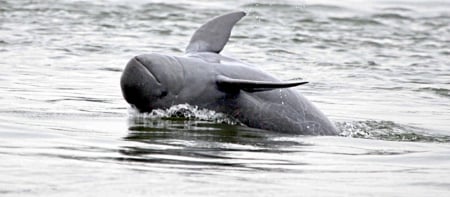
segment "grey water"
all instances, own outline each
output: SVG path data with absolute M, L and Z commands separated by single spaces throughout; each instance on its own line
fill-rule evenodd
M 450 1 L 372 0 L 319 1 L 189 0 L 185 1 L 129 0 L 74 1 L 70 0 L 0 0 L 0 196 L 450 196 Z M 248 15 L 236 25 L 223 54 L 249 62 L 283 79 L 301 78 L 311 83 L 294 89 L 307 97 L 335 123 L 341 132 L 339 136 L 313 136 L 287 135 L 245 127 L 221 114 L 187 105 L 182 105 L 148 114 L 137 114 L 122 98 L 119 83 L 121 72 L 129 59 L 138 54 L 149 53 L 182 54 L 193 32 L 211 17 L 235 10 L 247 11 Z

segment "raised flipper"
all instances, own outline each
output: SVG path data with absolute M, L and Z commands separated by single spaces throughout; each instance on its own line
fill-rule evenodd
M 262 81 L 249 80 L 239 79 L 235 79 L 227 77 L 222 75 L 218 75 L 216 79 L 216 83 L 218 86 L 220 90 L 233 93 L 239 92 L 239 90 L 243 90 L 247 92 L 252 92 L 267 91 L 280 88 L 287 88 L 305 84 L 309 82 L 301 81 L 288 81 L 284 82 Z
M 228 41 L 233 27 L 242 17 L 246 15 L 245 12 L 240 11 L 238 12 L 234 12 L 217 17 L 211 20 L 205 24 L 200 27 L 194 34 L 191 39 L 189 44 L 186 49 L 186 53 L 199 52 L 209 52 L 220 53 L 220 52 Z

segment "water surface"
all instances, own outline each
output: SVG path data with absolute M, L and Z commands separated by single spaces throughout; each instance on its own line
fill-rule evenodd
M 348 0 L 337 3 L 332 1 L 200 1 L 105 0 L 101 1 L 0 1 L 0 160 L 0 196 L 141 196 L 145 195 L 168 196 L 256 196 L 447 196 L 450 192 L 450 13 L 450 3 L 443 1 L 364 1 Z M 120 75 L 127 61 L 135 55 L 151 52 L 182 55 L 193 31 L 210 18 L 233 10 L 244 10 L 249 14 L 236 25 L 223 54 L 247 61 L 283 79 L 302 78 L 311 83 L 294 89 L 305 95 L 330 117 L 341 131 L 340 135 L 325 137 L 286 135 L 245 127 L 220 114 L 184 105 L 151 114 L 135 113 L 122 98 L 119 85 Z

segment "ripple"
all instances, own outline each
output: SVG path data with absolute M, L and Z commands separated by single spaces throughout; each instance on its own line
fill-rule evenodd
M 286 54 L 295 55 L 297 54 L 293 51 L 286 50 L 282 49 L 268 49 L 266 52 L 266 53 L 271 54 Z
M 381 14 L 376 14 L 372 15 L 372 17 L 377 18 L 387 19 L 402 20 L 414 20 L 411 18 L 400 14 L 394 13 L 383 13 Z
M 445 97 L 450 98 L 450 91 L 449 89 L 441 88 L 425 87 L 426 88 L 421 88 L 416 91 L 422 91 L 434 93 L 434 94 Z
M 383 23 L 377 20 L 373 19 L 358 17 L 329 17 L 330 20 L 341 23 L 347 23 L 357 25 L 383 25 Z
M 114 72 L 121 72 L 124 70 L 121 68 L 110 67 L 106 67 L 104 68 L 100 68 L 99 70 L 109 71 Z
M 70 98 L 52 99 L 46 100 L 46 102 L 51 102 L 49 103 L 57 102 L 74 101 L 88 102 L 101 103 L 109 103 L 112 101 L 108 99 L 97 98 L 81 97 L 70 97 Z
M 319 11 L 328 12 L 345 11 L 351 11 L 347 8 L 342 6 L 335 5 L 317 4 L 309 4 L 305 7 L 309 10 Z
M 368 41 L 362 41 L 362 43 L 360 44 L 367 46 L 377 47 L 380 48 L 384 46 L 383 44 L 376 41 L 366 40 Z
M 187 9 L 186 6 L 190 6 L 189 5 L 181 3 L 176 4 L 158 3 L 147 3 L 141 6 L 143 12 L 154 12 L 156 11 L 162 13 L 162 12 L 166 12 L 170 10 L 183 10 Z
M 261 8 L 278 9 L 290 9 L 294 7 L 296 7 L 296 8 L 305 6 L 305 4 L 301 2 L 297 4 L 289 4 L 271 3 L 253 3 L 245 4 L 240 7 L 245 8 Z
M 366 121 L 340 122 L 336 123 L 337 127 L 341 131 L 340 135 L 342 136 L 368 139 L 372 139 L 392 141 L 420 142 L 427 142 L 450 143 L 450 136 L 445 136 L 434 134 L 424 132 L 424 129 L 403 125 L 397 124 L 391 121 L 380 121 L 368 120 Z
M 414 10 L 410 8 L 400 7 L 390 7 L 382 9 L 385 10 L 390 11 L 394 11 L 409 12 L 413 12 Z

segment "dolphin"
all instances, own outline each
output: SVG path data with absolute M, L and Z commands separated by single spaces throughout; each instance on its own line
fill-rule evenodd
M 309 101 L 297 91 L 291 88 L 296 86 L 306 84 L 306 81 L 283 81 L 257 67 L 232 58 L 220 55 L 220 53 L 228 41 L 233 27 L 247 13 L 239 11 L 230 13 L 214 18 L 203 25 L 194 33 L 187 47 L 183 56 L 174 56 L 152 53 L 135 56 L 127 64 L 122 74 L 120 82 L 123 96 L 128 103 L 141 112 L 150 112 L 154 109 L 165 109 L 178 104 L 187 104 L 227 114 L 249 127 L 284 133 L 307 135 L 337 135 L 337 129 L 324 114 L 320 111 Z

